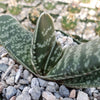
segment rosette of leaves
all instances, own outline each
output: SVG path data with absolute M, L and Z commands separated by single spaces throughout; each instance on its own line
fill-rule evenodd
M 45 1 L 44 6 L 47 10 L 53 10 L 55 8 L 55 4 L 51 2 L 46 2 Z
M 0 41 L 2 44 L 13 58 L 15 59 L 21 64 L 35 75 L 38 77 L 48 80 L 58 81 L 60 83 L 70 87 L 78 87 L 76 88 L 85 87 L 100 87 L 100 38 L 95 39 L 89 42 L 80 44 L 78 45 L 67 47 L 64 49 L 61 48 L 60 44 L 57 43 L 55 36 L 54 27 L 53 22 L 50 16 L 46 13 L 42 13 L 39 18 L 37 22 L 36 28 L 34 32 L 35 33 L 30 32 L 21 26 L 19 22 L 14 18 L 8 15 L 4 15 L 0 16 Z
M 0 8 L 4 9 L 3 10 L 3 12 L 6 12 L 7 10 L 8 4 L 0 3 Z
M 67 9 L 70 13 L 79 13 L 81 9 L 80 7 L 74 4 L 70 5 L 69 5 Z
M 34 24 L 36 24 L 38 18 L 39 18 L 41 11 L 38 9 L 34 8 L 30 11 L 29 16 L 29 20 Z
M 77 24 L 77 20 L 73 14 L 69 14 L 71 15 L 63 16 L 61 22 L 63 28 L 67 30 L 74 29 L 75 28 Z
M 20 5 L 16 5 L 18 6 L 12 6 L 8 8 L 8 10 L 12 15 L 16 15 L 20 14 L 22 10 L 22 6 Z

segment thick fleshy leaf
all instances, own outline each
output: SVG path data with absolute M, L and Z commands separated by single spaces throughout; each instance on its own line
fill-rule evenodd
M 48 76 L 49 77 L 52 79 L 60 80 L 62 79 L 66 79 L 78 77 L 86 75 L 93 72 L 97 70 L 100 70 L 100 38 L 93 40 L 87 43 L 78 45 L 76 46 L 66 48 L 62 57 L 59 61 L 51 71 L 49 71 Z
M 35 67 L 35 70 L 40 74 L 46 74 L 49 69 L 51 69 L 61 56 L 62 53 L 61 50 L 60 46 L 56 43 L 55 37 L 54 28 L 53 22 L 50 16 L 51 15 L 49 15 L 45 13 L 42 13 L 37 22 L 37 24 L 34 34 L 32 44 L 32 61 Z
M 21 64 L 32 72 L 34 73 L 34 71 L 33 67 L 31 63 L 31 57 L 30 52 L 32 37 L 33 36 L 32 33 L 23 28 L 18 21 L 14 18 L 8 15 L 3 15 L 1 16 L 0 17 L 0 42 L 6 49 L 10 55 L 14 58 Z
M 99 87 L 100 85 L 100 70 L 96 70 L 98 71 L 95 71 L 88 75 L 88 74 L 84 76 L 73 78 L 68 79 L 61 81 L 63 82 L 58 82 L 61 83 L 62 85 L 62 83 L 66 85 L 67 86 L 73 88 L 71 87 L 77 88 L 81 88 L 94 87 Z

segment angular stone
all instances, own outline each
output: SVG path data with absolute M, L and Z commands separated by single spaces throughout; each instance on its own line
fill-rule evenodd
M 89 100 L 88 94 L 84 93 L 86 92 L 79 91 L 78 93 L 77 100 Z
M 63 97 L 69 97 L 69 90 L 63 85 L 61 85 L 59 89 L 59 94 Z
M 6 83 L 9 85 L 14 85 L 14 81 L 15 77 L 14 76 L 10 76 L 12 77 L 8 77 L 6 80 Z
M 5 72 L 9 66 L 3 63 L 1 64 L 0 65 L 0 70 L 1 72 Z
M 23 78 L 27 80 L 29 75 L 29 71 L 28 70 L 24 70 L 23 74 Z
M 22 79 L 21 80 L 20 78 L 19 83 L 24 85 L 29 84 L 28 80 Z
M 45 91 L 42 93 L 42 97 L 46 100 L 56 100 L 56 98 L 51 92 Z
M 6 89 L 6 98 L 9 99 L 17 93 L 17 90 L 12 86 L 8 86 Z
M 56 92 L 56 88 L 53 86 L 47 86 L 46 89 L 46 91 L 52 92 L 52 93 Z
M 72 90 L 71 91 L 69 97 L 71 98 L 75 98 L 76 96 L 76 90 L 74 89 Z
M 27 87 L 24 88 L 22 92 L 23 93 L 28 93 L 30 89 L 31 88 L 27 86 Z
M 30 94 L 33 100 L 39 100 L 39 99 L 41 95 L 41 91 L 40 87 L 36 86 L 33 86 L 29 91 Z
M 24 93 L 20 95 L 15 99 L 18 100 L 31 100 L 31 96 L 27 93 Z
M 38 78 L 39 84 L 41 87 L 46 87 L 48 82 L 42 79 Z
M 39 88 L 39 83 L 38 78 L 33 78 L 31 82 L 31 87 L 38 86 Z

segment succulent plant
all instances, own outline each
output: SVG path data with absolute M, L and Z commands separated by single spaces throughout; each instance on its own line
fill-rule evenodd
M 0 41 L 2 44 L 13 58 L 15 59 L 26 68 L 32 72 L 32 73 L 38 77 L 48 80 L 58 81 L 60 83 L 70 87 L 78 87 L 76 88 L 85 87 L 90 87 L 94 86 L 96 87 L 100 86 L 100 38 L 95 39 L 89 42 L 80 44 L 75 46 L 67 47 L 64 49 L 62 49 L 60 45 L 57 42 L 55 38 L 55 35 L 53 22 L 50 16 L 46 13 L 42 13 L 39 18 L 37 22 L 36 28 L 34 32 L 35 33 L 30 32 L 22 27 L 18 21 L 14 18 L 8 15 L 4 15 L 0 16 Z
M 62 18 L 61 23 L 63 28 L 67 30 L 74 29 L 75 28 L 77 24 L 77 20 L 73 14 L 68 14 L 70 15 L 64 16 Z
M 29 14 L 29 20 L 34 24 L 36 24 L 38 18 L 39 18 L 41 11 L 38 9 L 35 8 L 31 9 L 31 10 Z
M 18 6 L 12 6 L 8 8 L 8 10 L 12 15 L 16 15 L 20 14 L 22 10 L 22 6 L 20 5 L 16 5 Z
M 72 4 L 68 6 L 67 10 L 72 13 L 79 13 L 81 9 L 80 7 L 74 4 Z
M 53 10 L 55 8 L 55 4 L 54 4 L 50 2 L 46 2 L 45 4 L 44 2 L 44 7 L 48 10 Z

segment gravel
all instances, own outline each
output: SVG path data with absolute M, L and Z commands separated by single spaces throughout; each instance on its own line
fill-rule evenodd
M 100 88 L 95 88 L 77 89 L 72 89 L 67 87 L 63 85 L 59 85 L 58 83 L 44 80 L 36 77 L 21 65 L 20 65 L 16 62 L 10 57 L 5 49 L 1 46 L 0 47 L 0 88 L 0 95 L 2 95 L 3 99 L 4 100 L 100 100 Z M 75 29 L 76 30 L 71 30 L 65 31 L 65 32 L 76 35 L 83 36 L 83 38 L 87 39 L 91 39 L 95 37 L 96 35 L 95 30 L 96 24 L 94 23 L 87 23 L 87 26 L 85 22 L 81 22 L 79 21 Z M 57 21 L 55 18 L 55 25 L 56 29 L 61 29 L 63 30 L 60 21 L 61 23 L 61 20 L 62 16 L 68 13 L 66 9 L 67 9 L 68 5 L 66 5 L 66 6 L 62 4 L 63 5 L 58 5 L 57 4 L 56 9 L 49 11 L 51 12 L 59 14 L 60 12 L 60 14 L 57 19 Z M 57 31 L 55 34 L 57 42 L 60 43 L 60 44 L 63 49 L 69 46 L 77 45 L 73 40 L 71 37 L 67 37 L 62 34 L 61 32 Z M 96 13 L 94 10 L 90 10 L 86 8 L 82 8 L 80 13 L 75 15 L 77 16 L 77 18 L 85 20 L 88 15 L 89 15 L 89 17 L 93 16 L 94 17 Z M 26 17 L 28 17 L 28 13 L 27 14 L 26 11 L 26 9 L 29 13 L 30 9 L 24 8 L 19 16 L 15 16 L 18 20 L 22 20 Z M 30 28 L 34 28 L 35 26 L 29 20 L 28 18 L 21 23 L 22 24 L 26 27 Z M 29 6 L 33 5 L 38 4 L 38 2 L 37 0 L 35 0 L 35 3 L 30 4 L 29 2 L 28 4 Z M 72 0 L 65 0 L 63 1 L 68 2 L 72 3 Z M 0 8 L 0 15 L 2 14 L 2 10 L 4 10 Z M 24 1 L 19 1 L 23 4 L 25 5 L 27 4 L 22 2 Z M 66 11 L 66 13 L 64 13 L 64 11 L 65 9 Z M 87 28 L 85 29 L 85 28 L 85 24 Z M 50 1 L 54 2 L 52 0 Z M 84 34 L 82 33 L 84 31 Z M 61 1 L 63 0 L 58 0 Z M 64 7 L 64 10 L 63 9 Z M 40 0 L 39 1 L 40 2 Z

